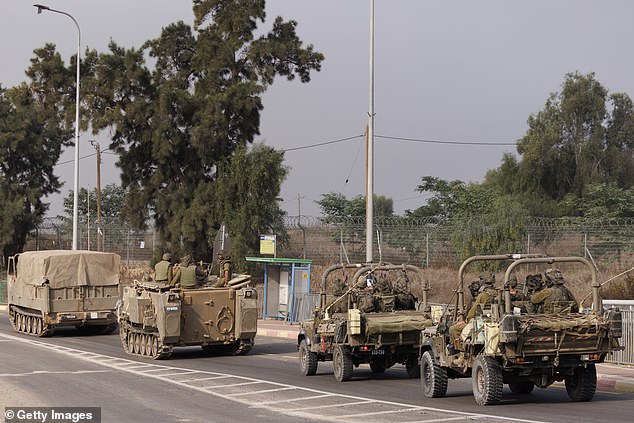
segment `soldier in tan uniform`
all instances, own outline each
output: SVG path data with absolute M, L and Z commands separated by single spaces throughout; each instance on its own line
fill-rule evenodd
M 230 256 L 223 250 L 218 251 L 219 267 L 220 271 L 219 278 L 213 287 L 222 287 L 226 286 L 228 282 L 232 279 L 233 268 Z
M 204 274 L 195 264 L 191 255 L 185 255 L 180 260 L 180 265 L 174 275 L 171 286 L 175 286 L 179 282 L 181 288 L 194 288 L 198 286 L 198 282 L 204 278 Z
M 173 277 L 173 266 L 171 262 L 172 257 L 170 253 L 163 253 L 162 260 L 155 264 L 155 281 L 166 284 L 166 285 L 170 285 Z

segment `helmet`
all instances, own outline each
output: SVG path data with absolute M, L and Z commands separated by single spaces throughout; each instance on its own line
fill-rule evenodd
M 516 288 L 518 283 L 517 277 L 518 276 L 514 275 L 512 276 L 511 276 L 508 282 L 508 286 L 511 288 Z
M 495 283 L 495 274 L 492 272 L 486 272 L 481 274 L 480 274 L 479 278 L 481 283 L 485 285 L 494 285 Z
M 479 280 L 475 280 L 469 285 L 469 289 L 473 297 L 476 297 L 478 293 L 481 286 L 481 284 Z
M 550 268 L 546 270 L 545 275 L 547 279 L 548 280 L 553 283 L 558 284 L 562 284 L 564 283 L 564 279 L 562 273 L 559 269 L 554 268 Z
M 169 253 L 164 253 L 162 257 L 162 260 L 169 261 L 172 259 L 172 255 Z

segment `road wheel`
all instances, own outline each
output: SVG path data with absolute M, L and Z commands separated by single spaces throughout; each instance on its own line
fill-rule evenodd
M 41 318 L 37 317 L 36 317 L 34 321 L 34 330 L 33 332 L 34 334 L 39 336 L 42 330 L 42 322 Z
M 131 354 L 134 354 L 134 333 L 133 333 L 129 331 L 128 330 L 126 342 L 127 344 L 127 352 Z
M 481 406 L 495 404 L 501 401 L 503 386 L 503 381 L 501 369 L 493 358 L 481 356 L 475 360 L 472 371 L 472 386 L 473 394 L 477 403 Z
M 420 378 L 421 374 L 420 369 L 421 371 L 421 368 L 418 362 L 418 358 L 416 354 L 410 354 L 406 362 L 406 369 L 407 373 L 410 378 Z
M 435 363 L 434 359 L 430 351 L 425 351 L 421 359 L 420 368 L 420 376 L 424 395 L 428 398 L 435 398 L 444 397 L 446 394 L 448 383 L 448 377 L 445 369 Z
M 24 332 L 24 317 L 22 314 L 18 314 L 18 322 L 19 330 L 20 332 Z
M 371 370 L 373 374 L 379 374 L 384 373 L 386 369 L 386 365 L 385 360 L 383 357 L 378 357 L 370 360 L 369 365 Z
M 140 334 L 139 345 L 139 353 L 142 355 L 146 355 L 147 335 L 145 334 Z
M 535 386 L 533 382 L 527 381 L 521 381 L 517 382 L 510 382 L 508 385 L 511 391 L 516 394 L 528 394 L 532 392 Z
M 30 334 L 31 333 L 33 333 L 33 317 L 31 316 L 27 316 L 26 327 L 26 332 Z
M 590 363 L 585 367 L 577 367 L 572 375 L 565 378 L 565 384 L 568 395 L 572 401 L 578 402 L 591 400 L 595 394 L 597 382 L 596 369 L 594 363 Z
M 299 348 L 299 361 L 301 373 L 305 376 L 310 376 L 315 374 L 317 370 L 318 364 L 318 359 L 317 354 L 311 351 L 310 350 L 305 339 L 302 339 Z
M 154 358 L 158 356 L 159 352 L 158 336 L 154 335 L 152 335 L 150 339 L 151 339 L 151 354 L 153 357 Z
M 351 356 L 345 348 L 341 346 L 335 346 L 333 354 L 333 359 L 334 375 L 337 381 L 341 382 L 348 381 L 352 378 L 353 368 L 353 364 Z

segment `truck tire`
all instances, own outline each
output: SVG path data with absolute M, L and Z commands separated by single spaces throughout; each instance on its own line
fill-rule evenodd
M 418 356 L 415 354 L 410 354 L 407 359 L 406 364 L 406 369 L 407 373 L 410 378 L 420 378 L 421 374 L 421 367 L 418 362 Z
M 305 376 L 310 376 L 315 375 L 317 370 L 318 364 L 318 359 L 317 354 L 311 351 L 310 350 L 305 339 L 300 342 L 299 351 L 299 360 L 301 373 Z
M 508 385 L 511 391 L 516 394 L 528 394 L 532 392 L 535 386 L 533 382 L 527 381 L 521 381 L 517 382 L 509 382 Z
M 590 401 L 593 397 L 596 390 L 597 380 L 595 364 L 591 363 L 584 367 L 577 367 L 572 375 L 565 377 L 565 384 L 568 395 L 572 401 L 579 402 Z
M 334 376 L 337 381 L 342 382 L 351 380 L 353 371 L 353 363 L 352 358 L 347 350 L 343 346 L 337 345 L 339 346 L 335 346 L 333 354 L 333 360 Z
M 495 404 L 501 401 L 503 386 L 503 379 L 501 370 L 497 363 L 493 358 L 489 357 L 480 356 L 474 362 L 472 370 L 472 388 L 474 397 L 477 403 L 482 406 Z
M 430 351 L 425 351 L 421 359 L 420 366 L 420 376 L 424 395 L 428 398 L 437 398 L 444 397 L 446 394 L 448 382 L 448 377 L 445 369 L 435 363 Z

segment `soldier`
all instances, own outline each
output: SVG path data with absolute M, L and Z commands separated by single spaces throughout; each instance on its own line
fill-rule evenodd
M 512 275 L 507 283 L 505 287 L 509 292 L 512 306 L 520 309 L 520 312 L 525 313 L 527 312 L 527 308 L 525 302 L 525 298 L 523 290 L 523 286 L 518 285 L 517 275 Z
M 372 274 L 368 273 L 367 275 L 360 275 L 355 286 L 354 298 L 358 309 L 366 313 L 375 311 L 374 298 L 374 288 L 375 280 Z
M 347 312 L 348 308 L 348 301 L 347 296 L 341 299 L 335 303 L 335 301 L 341 297 L 347 292 L 348 288 L 345 283 L 340 278 L 336 278 L 333 284 L 333 299 L 329 302 L 328 306 L 332 305 L 331 310 L 332 312 L 337 313 Z
M 394 285 L 395 305 L 396 310 L 414 310 L 416 307 L 416 303 L 417 299 L 411 292 L 410 286 L 410 282 L 406 271 L 402 271 L 402 276 L 398 279 Z
M 173 277 L 173 266 L 171 262 L 172 257 L 170 253 L 163 253 L 162 260 L 155 264 L 155 281 L 166 284 L 166 285 L 170 285 Z
M 221 287 L 226 286 L 229 281 L 232 277 L 233 269 L 231 260 L 229 255 L 222 249 L 218 251 L 219 267 L 220 271 L 218 281 L 214 285 L 214 287 Z
M 474 280 L 469 286 L 468 288 L 470 292 L 471 296 L 471 298 L 466 308 L 468 310 L 470 310 L 475 300 L 479 293 L 480 289 L 482 285 L 481 284 L 480 279 L 476 280 Z
M 544 313 L 574 312 L 578 312 L 579 306 L 574 296 L 564 285 L 565 281 L 560 270 L 550 268 L 545 271 L 547 288 L 537 293 L 533 294 L 530 298 L 533 304 L 543 304 Z
M 187 254 L 180 259 L 180 265 L 174 275 L 171 286 L 175 286 L 178 282 L 182 288 L 194 288 L 198 286 L 198 281 L 204 278 L 204 274 L 196 265 L 191 255 Z
M 478 310 L 478 306 L 483 307 L 486 305 L 492 304 L 494 300 L 497 296 L 497 292 L 494 287 L 495 283 L 495 274 L 493 272 L 480 274 L 479 281 L 482 285 L 476 298 L 469 310 L 466 321 L 460 321 L 451 326 L 450 330 L 450 334 L 453 344 L 451 347 L 459 348 L 460 341 L 459 343 L 461 333 L 467 324 L 468 321 L 474 318 Z

